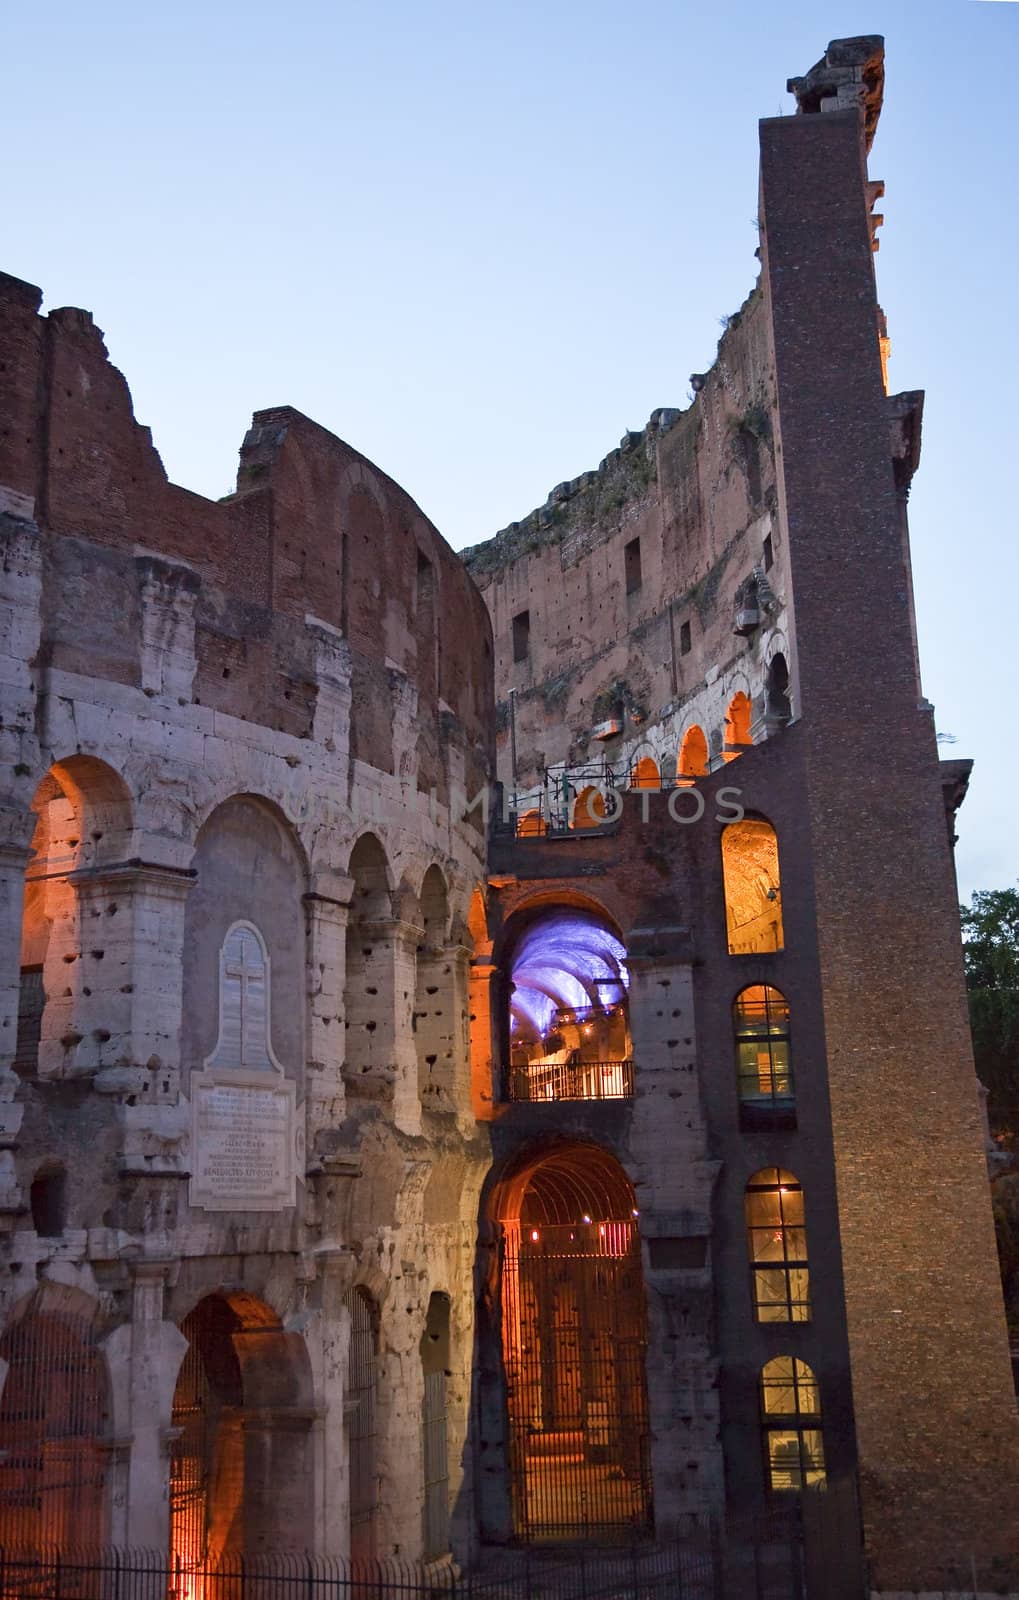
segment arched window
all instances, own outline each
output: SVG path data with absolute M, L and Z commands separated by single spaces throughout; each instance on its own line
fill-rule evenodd
M 745 1211 L 749 1259 L 752 1266 L 755 1315 L 758 1322 L 802 1322 L 810 1319 L 809 1282 L 803 1192 L 793 1173 L 774 1167 L 759 1170 L 748 1180 L 745 1193 Z
M 792 1107 L 794 1097 L 790 1055 L 790 1021 L 788 1004 L 783 994 L 774 986 L 757 984 L 749 986 L 740 991 L 733 1004 L 733 1018 L 739 1099 L 741 1105 L 771 1110 L 785 1110 Z
M 769 723 L 780 727 L 785 725 L 791 718 L 791 706 L 789 696 L 789 672 L 785 656 L 781 653 L 776 653 L 769 664 L 766 683 L 766 712 Z
M 784 946 L 777 834 L 770 823 L 760 818 L 746 817 L 723 828 L 721 843 L 729 954 L 736 955 L 782 950 Z
M 572 814 L 572 827 L 577 830 L 598 828 L 606 815 L 605 797 L 593 784 L 580 790 L 574 802 Z
M 738 692 L 729 703 L 725 723 L 723 756 L 728 761 L 734 759 L 745 749 L 752 745 L 751 728 L 752 705 L 748 696 L 742 692 Z
M 707 740 L 703 730 L 699 725 L 694 725 L 686 730 L 681 743 L 678 766 L 678 778 L 680 782 L 688 784 L 691 780 L 706 775 L 708 771 L 708 749 Z
M 547 832 L 547 824 L 540 808 L 535 807 L 524 811 L 517 819 L 517 837 L 543 837 Z
M 796 1357 L 776 1357 L 763 1367 L 761 1377 L 761 1405 L 769 1489 L 774 1493 L 793 1492 L 825 1482 L 825 1473 L 819 1389 L 811 1368 Z
M 659 789 L 661 785 L 661 777 L 659 769 L 653 758 L 648 755 L 635 762 L 630 775 L 630 787 L 640 789 Z

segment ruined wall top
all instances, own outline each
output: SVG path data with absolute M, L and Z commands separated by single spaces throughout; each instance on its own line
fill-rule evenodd
M 215 501 L 170 482 L 148 428 L 136 421 L 127 381 L 110 360 L 101 330 L 87 311 L 67 307 L 40 314 L 40 289 L 0 273 L 0 349 L 8 426 L 0 439 L 0 512 L 36 525 L 51 546 L 50 564 L 65 575 L 52 590 L 53 604 L 72 591 L 71 566 L 85 584 L 98 565 L 123 582 L 125 617 L 138 602 L 133 562 L 152 558 L 189 573 L 194 593 L 197 664 L 193 692 L 203 706 L 302 737 L 311 734 L 316 641 L 307 624 L 324 624 L 351 656 L 360 714 L 355 755 L 376 767 L 391 764 L 387 685 L 391 676 L 413 689 L 418 712 L 434 730 L 420 779 L 426 788 L 445 761 L 447 739 L 462 740 L 483 766 L 491 722 L 491 636 L 486 610 L 461 562 L 407 493 L 363 455 L 290 406 L 258 411 L 242 445 L 236 491 Z M 66 614 L 63 608 L 46 622 L 44 653 L 63 666 L 78 626 L 88 621 L 92 637 L 76 641 L 75 669 L 131 684 L 138 681 L 137 636 L 111 614 L 106 647 L 99 649 L 100 619 Z
M 869 153 L 875 135 L 882 105 L 884 82 L 884 38 L 878 34 L 831 41 L 823 57 L 803 76 L 788 79 L 787 89 L 796 96 L 798 113 L 832 112 L 859 107 L 863 115 L 866 146 Z

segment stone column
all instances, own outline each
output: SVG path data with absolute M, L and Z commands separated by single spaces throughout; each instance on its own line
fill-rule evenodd
M 391 1103 L 395 1124 L 402 1132 L 419 1133 L 421 1121 L 416 1044 L 413 1029 L 413 1014 L 416 985 L 417 950 L 423 932 L 419 926 L 398 920 L 379 920 L 358 925 L 359 955 L 357 969 L 347 973 L 347 1051 L 344 1072 L 349 1096 Z
M 55 1038 L 47 1004 L 46 1070 L 96 1073 L 96 1088 L 102 1092 L 144 1093 L 150 1104 L 175 1102 L 179 1089 L 179 1058 L 185 901 L 195 877 L 190 871 L 134 861 L 105 868 L 83 869 L 69 876 L 78 898 L 78 960 L 68 969 L 65 950 L 47 954 L 47 979 L 62 961 L 72 994 L 66 998 L 65 1039 Z M 71 1048 L 63 1041 L 78 1038 Z
M 115 1448 L 115 1459 L 121 1455 L 127 1469 L 120 1482 L 114 1482 L 112 1497 L 111 1544 L 160 1552 L 169 1549 L 169 1455 L 173 1401 L 178 1373 L 188 1342 L 177 1326 L 163 1320 L 164 1288 L 172 1263 L 164 1259 L 142 1259 L 132 1263 L 132 1321 L 119 1325 L 104 1342 L 113 1406 L 114 1445 L 130 1444 L 128 1453 Z
M 307 925 L 309 1004 L 309 1032 L 306 1083 L 307 1148 L 310 1160 L 315 1161 L 324 1153 L 320 1136 L 341 1127 L 345 1112 L 345 1090 L 343 1071 L 346 1050 L 345 988 L 346 984 L 346 936 L 353 880 L 331 873 L 320 872 L 314 877 L 312 890 L 304 897 Z
M 314 1260 L 318 1271 L 319 1295 L 317 1308 L 309 1314 L 305 1335 L 312 1369 L 318 1420 L 313 1432 L 314 1476 L 314 1549 L 318 1554 L 350 1559 L 349 1484 L 349 1449 L 345 1423 L 345 1407 L 351 1318 L 342 1301 L 351 1273 L 352 1256 L 346 1249 L 325 1247 L 315 1252 Z
M 452 969 L 450 989 L 451 1009 L 450 1029 L 452 1054 L 450 1087 L 453 1105 L 460 1126 L 466 1131 L 470 1130 L 475 1120 L 472 1102 L 471 1041 L 471 981 L 470 972 L 471 950 L 457 942 L 448 948 L 447 957 Z
M 720 1164 L 709 1160 L 698 1078 L 690 938 L 684 928 L 632 929 L 626 940 L 631 981 L 629 1010 L 635 1069 L 635 1099 L 630 1147 L 633 1152 L 647 1291 L 649 1334 L 647 1366 L 657 1532 L 666 1536 L 676 1532 L 682 1513 L 720 1510 L 725 1500 L 717 1382 L 718 1364 L 712 1348 L 711 1195 Z
M 493 1115 L 493 1107 L 498 1094 L 497 1069 L 492 1010 L 492 988 L 497 969 L 491 962 L 492 948 L 490 943 L 477 947 L 469 965 L 467 977 L 469 992 L 469 1047 L 470 1103 L 475 1121 L 489 1121 Z
M 415 1020 L 421 1101 L 423 1110 L 462 1116 L 468 1100 L 466 1029 L 466 951 L 456 943 L 434 948 L 425 947 L 418 950 Z

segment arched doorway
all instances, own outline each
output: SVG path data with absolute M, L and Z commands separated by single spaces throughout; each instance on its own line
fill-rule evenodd
M 171 1459 L 171 1557 L 183 1572 L 214 1565 L 222 1558 L 278 1550 L 306 1550 L 312 1548 L 311 1427 L 314 1416 L 307 1351 L 299 1334 L 286 1333 L 273 1310 L 253 1296 L 240 1292 L 205 1296 L 180 1326 L 189 1343 L 177 1380 L 172 1416 L 175 1438 Z
M 513 1514 L 516 1534 L 527 1541 L 597 1539 L 616 1532 L 645 1530 L 651 1523 L 650 1444 L 645 1366 L 646 1312 L 634 1189 L 617 1161 L 606 1151 L 591 1145 L 561 1144 L 527 1160 L 499 1185 L 494 1206 L 503 1237 L 501 1296 L 502 1352 L 508 1399 Z

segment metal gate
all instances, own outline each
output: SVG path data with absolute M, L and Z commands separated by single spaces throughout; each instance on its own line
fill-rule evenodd
M 528 1540 L 560 1540 L 644 1531 L 651 1523 L 650 1446 L 645 1368 L 646 1330 L 640 1251 L 636 1227 L 624 1221 L 586 1222 L 574 1224 L 507 1229 L 502 1298 L 504 1359 L 507 1379 L 514 1514 L 517 1535 Z
M 423 1423 L 422 1434 L 424 1473 L 424 1555 L 429 1561 L 443 1555 L 449 1550 L 449 1482 L 447 1428 L 447 1377 L 444 1371 L 425 1374 L 424 1380 Z
M 350 1554 L 353 1561 L 370 1561 L 375 1556 L 375 1519 L 377 1499 L 376 1467 L 377 1317 L 374 1305 L 364 1288 L 357 1287 L 347 1294 L 344 1302 L 351 1316 L 346 1408 L 349 1473 Z
M 192 1314 L 183 1324 L 182 1331 L 190 1340 L 178 1375 L 171 1420 L 175 1431 L 170 1456 L 170 1551 L 186 1572 L 206 1560 L 210 1479 L 210 1457 L 208 1431 L 213 1398 Z
M 0 1405 L 0 1547 L 29 1548 L 60 1544 L 101 1545 L 106 1538 L 106 1448 L 107 1388 L 103 1359 L 97 1347 L 95 1324 L 85 1315 L 29 1308 L 0 1338 L 0 1359 L 9 1364 Z

